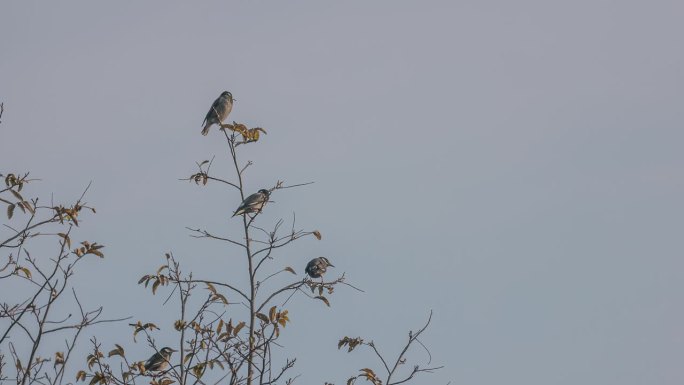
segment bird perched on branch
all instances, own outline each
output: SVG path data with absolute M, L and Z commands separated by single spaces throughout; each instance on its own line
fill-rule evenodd
M 319 257 L 311 260 L 306 266 L 305 271 L 311 278 L 320 278 L 327 270 L 327 266 L 334 267 L 326 257 Z
M 208 134 L 210 127 L 215 124 L 221 125 L 224 120 L 228 117 L 232 109 L 234 100 L 232 94 L 225 90 L 213 103 L 204 120 L 204 127 L 201 134 L 205 136 Z
M 261 211 L 263 207 L 268 201 L 270 196 L 270 192 L 265 189 L 261 189 L 256 193 L 252 194 L 245 199 L 238 208 L 233 215 L 233 217 L 238 215 L 252 213 Z
M 160 371 L 165 369 L 169 365 L 169 361 L 171 357 L 172 353 L 178 351 L 168 347 L 164 347 L 154 354 L 145 362 L 144 366 L 146 371 Z

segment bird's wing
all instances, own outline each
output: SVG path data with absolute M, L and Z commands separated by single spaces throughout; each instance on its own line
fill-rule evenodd
M 216 119 L 216 114 L 214 110 L 214 106 L 212 104 L 212 106 L 208 112 L 207 113 L 202 124 L 204 125 L 207 122 L 211 122 L 211 121 Z
M 214 120 L 218 121 L 220 116 L 221 116 L 222 109 L 224 108 L 222 102 L 221 97 L 219 97 L 213 102 L 211 107 L 207 113 L 203 122 L 203 124 L 208 121 L 210 121 Z
M 144 366 L 147 368 L 151 366 L 153 364 L 157 362 L 161 359 L 161 355 L 158 353 L 156 353 L 150 357 L 145 363 Z
M 260 195 L 259 193 L 254 193 L 249 196 L 243 201 L 242 206 L 250 206 L 258 202 Z
M 213 115 L 219 121 L 223 121 L 228 115 L 232 109 L 232 105 L 229 100 L 220 96 L 213 104 L 210 111 Z
M 246 198 L 244 200 L 241 204 L 236 211 L 239 211 L 255 204 L 259 201 L 261 194 L 259 193 L 255 193 L 253 194 L 252 194 Z

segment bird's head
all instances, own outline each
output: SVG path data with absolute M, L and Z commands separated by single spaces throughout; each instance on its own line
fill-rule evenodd
M 265 195 L 267 197 L 271 196 L 270 195 L 270 191 L 265 189 L 260 189 L 258 192 Z
M 325 266 L 336 267 L 325 257 L 320 257 L 322 261 L 327 265 Z
M 225 92 L 222 92 L 221 97 L 226 98 L 228 98 L 231 102 L 235 100 L 232 95 L 231 92 L 227 91 L 223 91 Z
M 177 352 L 177 350 L 175 350 L 169 347 L 164 347 L 159 351 L 162 355 L 167 356 L 171 356 L 173 352 Z

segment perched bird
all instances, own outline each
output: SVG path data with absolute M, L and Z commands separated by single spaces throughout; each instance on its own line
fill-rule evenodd
M 265 189 L 261 189 L 256 193 L 252 194 L 245 199 L 238 208 L 233 215 L 233 217 L 237 215 L 257 212 L 261 211 L 263 207 L 269 199 L 270 195 L 269 191 Z
M 168 347 L 164 347 L 154 354 L 145 362 L 144 366 L 146 371 L 160 371 L 165 369 L 169 365 L 169 361 L 171 357 L 172 353 L 178 351 Z
M 326 257 L 319 257 L 311 260 L 306 266 L 305 271 L 311 278 L 317 278 L 321 277 L 326 271 L 328 266 L 334 267 Z
M 205 136 L 208 134 L 210 127 L 214 124 L 220 125 L 229 115 L 232 109 L 234 100 L 232 94 L 225 90 L 213 103 L 204 120 L 204 127 L 201 134 Z

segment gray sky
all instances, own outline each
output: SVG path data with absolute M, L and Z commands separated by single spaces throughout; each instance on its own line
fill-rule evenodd
M 681 384 L 684 379 L 683 232 L 684 54 L 684 4 L 679 1 L 490 1 L 445 2 L 127 2 L 4 2 L 0 7 L 0 97 L 7 107 L 0 130 L 0 159 L 3 171 L 29 170 L 43 181 L 34 188 L 41 196 L 70 201 L 93 179 L 88 201 L 100 209 L 81 234 L 106 245 L 106 260 L 85 265 L 79 286 L 88 289 L 85 302 L 93 306 L 104 303 L 110 316 L 130 315 L 145 320 L 164 313 L 160 298 L 147 295 L 134 282 L 162 262 L 161 255 L 170 250 L 196 272 L 232 277 L 238 269 L 225 247 L 189 238 L 185 225 L 236 234 L 236 222 L 227 220 L 240 198 L 219 186 L 201 188 L 177 180 L 195 171 L 193 162 L 217 156 L 215 170 L 229 176 L 224 144 L 216 130 L 202 138 L 200 124 L 211 102 L 226 88 L 238 98 L 230 118 L 269 130 L 263 141 L 244 150 L 242 158 L 255 161 L 247 182 L 252 191 L 283 179 L 291 183 L 315 181 L 315 185 L 277 193 L 262 220 L 265 226 L 296 211 L 298 225 L 322 230 L 324 241 L 304 241 L 278 258 L 301 271 L 310 257 L 325 255 L 366 294 L 340 289 L 332 297 L 331 310 L 300 297 L 289 304 L 293 318 L 283 343 L 299 358 L 294 372 L 302 374 L 301 383 L 342 382 L 371 360 L 370 356 L 337 352 L 336 340 L 343 335 L 369 336 L 394 356 L 407 330 L 419 326 L 434 308 L 434 323 L 424 340 L 441 372 L 418 379 L 417 384 Z M 130 340 L 128 327 L 109 325 L 100 338 L 105 342 L 123 341 L 143 359 L 150 351 Z M 422 364 L 426 357 L 419 350 L 415 357 Z M 171 322 L 161 326 L 171 334 Z

